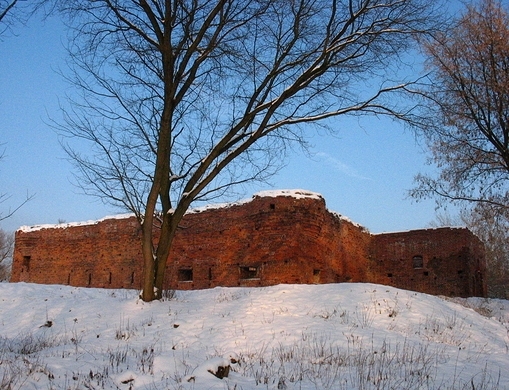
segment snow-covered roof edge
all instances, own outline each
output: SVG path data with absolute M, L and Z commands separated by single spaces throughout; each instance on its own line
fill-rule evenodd
M 410 232 L 414 232 L 422 230 L 429 231 L 444 229 L 448 229 L 461 230 L 459 229 L 467 230 L 471 232 L 466 226 L 442 226 L 438 227 L 425 227 L 421 228 L 404 230 L 390 231 L 386 231 L 375 233 L 371 233 L 374 235 L 395 234 L 402 234 Z
M 320 201 L 324 197 L 319 193 L 311 191 L 300 189 L 287 189 L 285 190 L 267 190 L 258 192 L 253 195 L 253 198 L 258 197 L 269 197 L 290 196 L 298 199 L 307 198 L 319 199 Z
M 286 196 L 293 197 L 297 199 L 309 198 L 316 199 L 324 199 L 321 194 L 311 191 L 300 189 L 286 189 L 282 190 L 269 190 L 257 192 L 250 198 L 248 198 L 234 202 L 215 204 L 211 204 L 189 209 L 186 213 L 197 213 L 209 210 L 216 209 L 226 208 L 251 202 L 257 197 L 277 197 Z M 65 228 L 79 226 L 94 225 L 109 219 L 126 219 L 134 216 L 134 214 L 130 213 L 103 217 L 103 218 L 96 220 L 92 220 L 77 222 L 54 224 L 42 224 L 30 226 L 21 226 L 17 231 L 30 232 L 45 229 Z
M 81 226 L 94 225 L 107 220 L 116 219 L 125 219 L 130 218 L 136 216 L 130 212 L 126 214 L 122 214 L 106 216 L 100 219 L 66 223 L 50 224 L 42 224 L 29 226 L 25 225 L 20 227 L 17 231 L 25 232 L 29 232 L 46 229 L 63 229 L 71 227 Z
M 233 206 L 246 204 L 258 197 L 263 198 L 292 197 L 298 199 L 303 199 L 307 198 L 326 201 L 320 193 L 307 190 L 299 189 L 284 189 L 282 190 L 271 190 L 261 191 L 253 194 L 251 198 L 248 198 L 235 202 L 219 204 L 212 204 L 190 209 L 187 213 L 198 213 L 209 210 L 231 207 Z M 347 222 L 355 226 L 364 231 L 369 232 L 369 229 L 336 212 L 328 209 L 326 210 L 340 220 Z
M 330 213 L 340 220 L 351 224 L 352 225 L 360 229 L 360 230 L 371 234 L 368 228 L 358 223 L 353 221 L 349 218 L 337 212 L 333 211 L 327 209 Z
M 261 191 L 254 194 L 249 198 L 243 199 L 235 202 L 212 204 L 201 206 L 189 209 L 187 213 L 197 213 L 209 210 L 217 209 L 226 208 L 234 206 L 241 205 L 248 203 L 252 201 L 257 197 L 264 198 L 287 197 L 293 197 L 297 199 L 311 198 L 312 199 L 323 200 L 323 196 L 318 193 L 306 190 L 298 189 L 286 189 L 284 190 L 271 190 Z

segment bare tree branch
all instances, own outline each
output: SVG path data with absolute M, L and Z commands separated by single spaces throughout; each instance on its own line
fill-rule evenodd
M 13 215 L 22 207 L 28 202 L 35 196 L 35 194 L 29 195 L 27 192 L 26 198 L 16 206 L 12 209 L 11 207 L 7 212 L 0 212 L 0 222 L 9 218 Z M 0 193 L 0 204 L 1 204 L 8 200 L 10 197 L 8 194 L 4 193 Z M 0 163 L 3 159 L 5 155 L 3 150 L 0 155 Z M 1 147 L 3 145 L 1 144 L 0 144 Z
M 48 6 L 44 14 L 49 15 L 52 13 L 51 0 L 0 0 L 0 37 L 8 32 L 13 32 L 15 25 L 23 25 L 38 11 L 42 8 Z
M 11 0 L 10 2 L 2 1 L 0 3 L 0 22 L 2 22 L 2 21 L 12 9 L 16 4 L 18 0 Z

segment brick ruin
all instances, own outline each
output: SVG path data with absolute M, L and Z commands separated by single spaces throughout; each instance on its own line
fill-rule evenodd
M 317 194 L 301 191 L 283 191 L 276 193 L 261 193 L 253 196 L 252 200 L 226 206 L 195 209 L 185 215 L 175 239 L 166 270 L 165 289 L 201 289 L 219 286 L 266 286 L 284 283 L 317 283 L 372 282 L 436 295 L 459 296 L 486 296 L 484 248 L 478 238 L 465 228 L 426 229 L 395 233 L 372 234 L 362 227 L 326 209 L 324 198 Z M 26 282 L 109 288 L 140 288 L 142 279 L 141 230 L 138 222 L 134 216 L 121 216 L 88 223 L 20 228 L 16 233 L 11 282 Z

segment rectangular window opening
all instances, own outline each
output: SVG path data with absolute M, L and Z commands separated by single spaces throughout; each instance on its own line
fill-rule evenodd
M 29 272 L 30 268 L 30 264 L 31 256 L 23 256 L 22 270 Z
M 259 278 L 259 268 L 254 266 L 241 266 L 240 269 L 240 278 L 243 279 L 255 279 Z
M 193 272 L 192 268 L 183 268 L 178 270 L 178 281 L 181 282 L 192 282 L 193 280 Z
M 321 270 L 319 269 L 313 269 L 313 283 L 317 284 L 320 283 L 320 276 Z
M 419 255 L 417 255 L 412 258 L 413 263 L 413 268 L 423 268 L 424 264 L 423 263 L 423 257 Z

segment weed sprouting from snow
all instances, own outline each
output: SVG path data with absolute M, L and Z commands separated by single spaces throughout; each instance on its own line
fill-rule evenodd
M 428 341 L 452 345 L 460 348 L 465 348 L 469 338 L 470 332 L 465 327 L 464 321 L 458 320 L 456 311 L 455 313 L 444 315 L 427 315 L 425 320 L 418 332 L 422 337 Z
M 5 339 L 0 337 L 0 349 L 16 354 L 23 355 L 31 355 L 49 348 L 57 347 L 65 342 L 65 336 L 56 335 L 42 331 L 37 333 L 31 332 L 22 333 L 13 339 Z
M 153 375 L 154 371 L 153 372 L 154 366 L 154 359 L 155 355 L 153 346 L 149 346 L 143 348 L 141 352 L 135 352 L 136 356 L 138 360 L 138 369 L 141 373 L 145 374 L 147 373 Z
M 339 315 L 339 318 L 344 319 L 348 322 L 348 318 L 347 316 L 348 312 L 346 310 L 342 310 L 340 306 L 337 306 L 331 309 L 329 308 L 326 308 L 322 310 L 315 314 L 313 315 L 316 317 L 321 318 L 325 320 L 331 320 L 338 317 Z M 344 320 L 343 323 L 345 323 Z
M 118 340 L 128 340 L 136 335 L 137 328 L 131 324 L 130 323 L 129 319 L 125 320 L 126 319 L 122 316 L 121 316 L 119 324 L 116 330 L 115 338 Z
M 238 290 L 221 289 L 219 293 L 214 299 L 216 303 L 220 303 L 236 301 L 244 297 L 247 293 L 246 291 Z
M 124 369 L 128 369 L 130 367 L 126 366 L 128 354 L 128 346 L 123 346 L 125 347 L 120 347 L 116 349 L 108 349 L 107 352 L 109 363 L 109 367 L 113 370 L 111 371 L 116 373 L 120 372 Z
M 357 323 L 362 329 L 369 328 L 371 327 L 375 318 L 375 314 L 374 309 L 371 305 L 367 305 L 365 304 L 360 307 L 358 306 L 355 312 L 355 318 L 357 319 Z
M 242 355 L 241 374 L 253 376 L 257 385 L 274 385 L 284 380 L 287 384 L 310 383 L 317 389 L 349 388 L 354 389 L 423 388 L 431 386 L 436 377 L 437 367 L 444 357 L 441 348 L 434 348 L 430 345 L 413 344 L 406 340 L 394 345 L 385 340 L 379 347 L 372 342 L 367 344 L 362 339 L 346 337 L 346 343 L 328 336 L 313 334 L 303 334 L 301 340 L 291 345 L 280 344 L 270 352 L 264 344 L 259 351 L 252 351 Z

